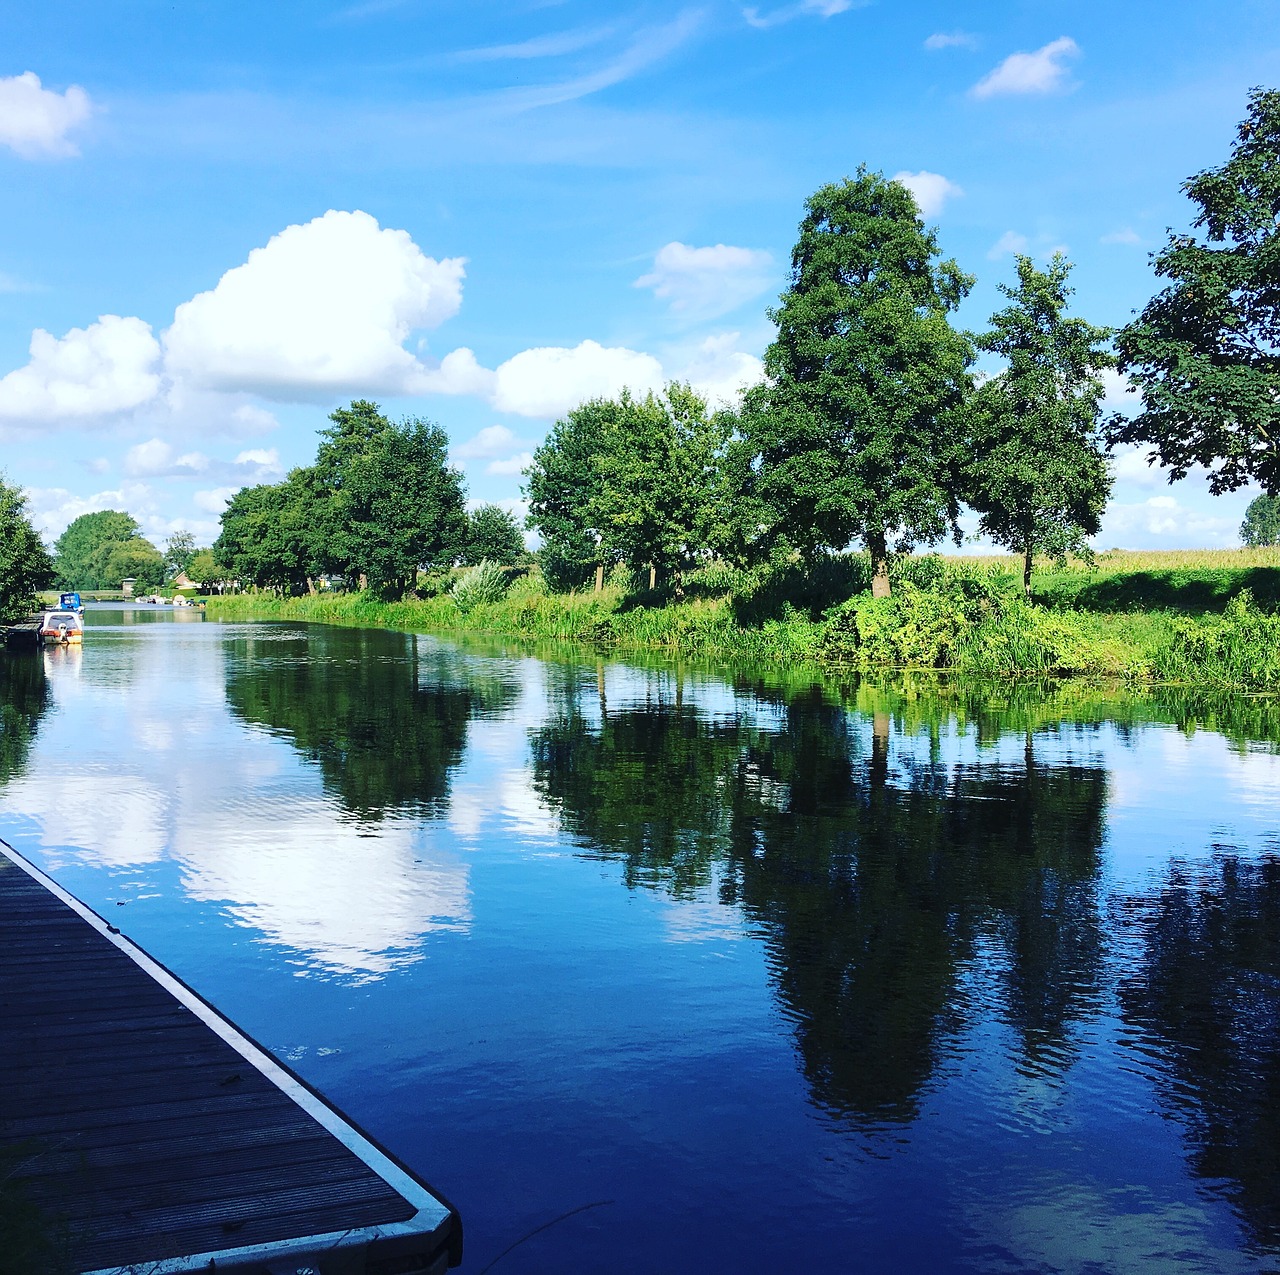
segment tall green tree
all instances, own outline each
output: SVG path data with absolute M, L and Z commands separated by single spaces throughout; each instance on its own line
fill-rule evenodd
M 55 570 L 58 585 L 71 589 L 119 589 L 123 579 L 134 578 L 141 589 L 158 587 L 165 574 L 164 558 L 158 549 L 142 535 L 135 519 L 123 511 L 105 510 L 83 515 L 73 521 L 55 544 Z
M 764 358 L 766 380 L 746 395 L 740 429 L 750 460 L 744 471 L 743 507 L 758 510 L 757 552 L 767 553 L 781 541 L 810 558 L 861 538 L 871 552 L 874 593 L 889 593 L 888 555 L 956 532 L 961 435 L 956 418 L 968 390 L 972 345 L 947 319 L 974 282 L 952 260 L 940 261 L 935 231 L 925 227 L 912 195 L 901 184 L 861 168 L 855 178 L 822 187 L 808 201 L 792 256 L 791 282 L 771 316 L 779 329 Z
M 1027 256 L 1017 256 L 1018 287 L 1000 286 L 1011 303 L 991 317 L 992 330 L 977 338 L 977 346 L 1004 359 L 1006 369 L 981 384 L 972 395 L 968 416 L 972 455 L 966 467 L 965 498 L 980 514 L 979 530 L 1024 558 L 1024 587 L 1029 597 L 1033 554 L 1038 550 L 1062 559 L 1069 552 L 1087 551 L 1087 537 L 1097 534 L 1112 482 L 1098 425 L 1104 389 L 1099 373 L 1115 361 L 1103 348 L 1111 332 L 1064 315 L 1072 289 L 1067 286 L 1071 265 L 1057 253 L 1043 272 Z
M 363 576 L 374 590 L 388 597 L 401 597 L 414 583 L 419 568 L 450 564 L 461 556 L 468 532 L 462 476 L 447 464 L 448 437 L 440 427 L 418 418 L 393 424 L 370 401 L 360 400 L 331 414 L 332 427 L 323 432 L 315 469 L 318 483 L 330 493 L 326 551 L 335 567 L 350 578 Z
M 6 484 L 0 473 L 0 624 L 14 622 L 34 607 L 36 592 L 48 586 L 54 579 L 54 567 L 51 558 L 27 516 L 25 496 L 21 489 Z
M 1142 409 L 1132 420 L 1117 418 L 1109 429 L 1114 441 L 1149 445 L 1174 482 L 1198 464 L 1208 470 L 1211 491 L 1218 495 L 1256 480 L 1272 496 L 1280 490 L 1280 91 L 1258 89 L 1250 93 L 1248 111 L 1226 164 L 1191 176 L 1181 188 L 1199 210 L 1192 223 L 1203 235 L 1173 233 L 1154 261 L 1155 273 L 1169 283 L 1117 337 L 1120 369 L 1141 393 Z
M 717 476 L 730 435 L 727 417 L 709 412 L 706 400 L 686 384 L 670 383 L 659 396 L 652 393 L 635 400 L 626 391 L 609 406 L 600 452 L 595 457 L 594 517 L 606 549 L 638 567 L 647 564 L 672 580 L 679 595 L 684 572 L 717 541 L 726 514 L 720 503 Z
M 217 562 L 225 564 L 229 575 L 244 585 L 273 588 L 296 595 L 308 589 L 323 567 L 324 498 L 318 495 L 312 472 L 301 468 L 290 473 L 285 482 L 244 488 L 235 494 L 222 515 L 221 531 L 211 551 Z
M 545 577 L 556 587 L 572 587 L 583 583 L 597 567 L 606 568 L 619 561 L 616 550 L 604 546 L 599 507 L 595 502 L 598 487 L 597 458 L 605 448 L 608 427 L 617 405 L 600 397 L 583 403 L 556 421 L 544 442 L 535 451 L 522 488 L 529 501 L 528 527 L 537 531 L 542 542 L 539 557 Z
M 507 566 L 516 564 L 525 552 L 524 538 L 516 518 L 507 510 L 493 504 L 483 504 L 468 514 L 466 539 L 461 561 L 464 565 L 473 566 L 485 561 Z
M 1255 498 L 1248 506 L 1240 530 L 1241 540 L 1247 547 L 1259 547 L 1280 545 L 1280 496 L 1264 494 Z
M 181 529 L 171 534 L 166 542 L 163 556 L 166 572 L 173 576 L 186 571 L 196 551 L 195 538 L 189 530 Z

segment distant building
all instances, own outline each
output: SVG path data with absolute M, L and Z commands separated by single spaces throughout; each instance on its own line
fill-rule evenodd
M 122 591 L 125 599 L 131 599 L 134 595 L 134 588 L 136 582 L 134 578 L 125 578 L 122 582 Z

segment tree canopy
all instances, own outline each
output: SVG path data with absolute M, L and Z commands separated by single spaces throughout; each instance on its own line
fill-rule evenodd
M 1248 506 L 1240 530 L 1240 536 L 1243 543 L 1250 547 L 1280 546 L 1280 496 L 1264 494 L 1255 498 Z
M 467 529 L 462 558 L 463 565 L 473 566 L 485 561 L 507 566 L 516 564 L 525 552 L 525 541 L 518 522 L 512 513 L 494 504 L 483 504 L 468 514 Z
M 1280 492 L 1280 221 L 1280 90 L 1253 91 L 1228 162 L 1190 177 L 1181 188 L 1199 210 L 1192 224 L 1203 236 L 1173 232 L 1153 263 L 1158 276 L 1170 282 L 1118 336 L 1119 366 L 1142 395 L 1142 411 L 1131 420 L 1115 419 L 1109 432 L 1115 441 L 1150 445 L 1172 481 L 1184 477 L 1195 464 L 1208 469 L 1211 492 L 1219 495 L 1256 480 L 1272 496 Z
M 1114 362 L 1102 347 L 1111 334 L 1076 318 L 1066 318 L 1070 264 L 1058 253 L 1043 272 L 1027 256 L 1017 256 L 1018 287 L 1000 286 L 1011 304 L 991 317 L 992 330 L 978 338 L 977 346 L 1004 359 L 1006 369 L 982 383 L 973 394 L 968 411 L 971 455 L 966 465 L 965 499 L 980 515 L 979 530 L 1001 545 L 1024 555 L 1024 588 L 1030 593 L 1032 554 L 1038 550 L 1062 557 L 1069 552 L 1087 552 L 1087 537 L 1097 534 L 1112 481 L 1098 427 L 1103 388 L 1099 373 Z
M 762 556 L 781 540 L 811 559 L 824 550 L 841 550 L 859 536 L 871 551 L 876 593 L 888 593 L 887 555 L 890 544 L 899 551 L 937 540 L 956 528 L 959 449 L 958 413 L 969 387 L 970 341 L 947 320 L 974 282 L 952 260 L 940 261 L 935 231 L 925 228 L 911 193 L 897 182 L 860 168 L 856 177 L 820 188 L 808 201 L 793 254 L 790 284 L 771 314 L 778 331 L 764 358 L 766 381 L 747 393 L 740 428 L 749 459 L 742 469 L 744 505 L 760 523 L 753 533 Z
M 172 576 L 186 572 L 196 552 L 195 538 L 189 530 L 181 529 L 171 534 L 167 540 L 164 551 L 164 562 L 167 573 Z
M 159 587 L 165 574 L 165 561 L 159 550 L 141 534 L 137 521 L 124 511 L 104 510 L 82 515 L 72 522 L 55 544 L 55 566 L 57 583 L 67 589 L 117 589 L 125 578 L 134 578 L 141 589 Z
M 53 562 L 26 514 L 26 499 L 20 488 L 7 485 L 0 473 L 0 623 L 10 623 L 20 618 L 34 607 L 36 592 L 48 586 L 54 578 Z

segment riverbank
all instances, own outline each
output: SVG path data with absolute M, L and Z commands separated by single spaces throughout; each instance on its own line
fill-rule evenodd
M 695 595 L 677 602 L 615 586 L 599 592 L 549 593 L 536 575 L 518 578 L 501 600 L 461 608 L 449 593 L 388 603 L 364 593 L 340 593 L 285 599 L 263 593 L 208 598 L 208 618 L 224 620 L 273 619 L 388 628 L 456 635 L 475 633 L 525 640 L 581 643 L 627 651 L 652 650 L 695 658 L 803 663 L 858 669 L 941 669 L 978 677 L 1082 677 L 1211 686 L 1252 691 L 1280 690 L 1280 617 L 1256 601 L 1250 587 L 1260 572 L 1265 593 L 1273 567 L 1175 567 L 1153 572 L 1048 575 L 1036 595 L 1057 605 L 1025 601 L 998 565 L 952 565 L 904 572 L 889 600 L 858 594 L 816 612 L 775 597 L 762 606 L 766 591 Z M 1151 609 L 1114 610 L 1115 600 L 1147 592 L 1166 603 Z M 1088 609 L 1090 579 L 1112 608 Z M 1192 609 L 1201 596 L 1220 609 Z M 1178 606 L 1179 588 L 1190 598 Z

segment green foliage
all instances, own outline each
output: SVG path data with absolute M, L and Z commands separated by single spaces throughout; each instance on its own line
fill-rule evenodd
M 706 401 L 688 386 L 671 382 L 660 395 L 649 393 L 639 400 L 625 390 L 615 399 L 595 399 L 583 404 L 557 422 L 527 471 L 526 492 L 530 500 L 529 525 L 539 531 L 544 545 L 540 557 L 546 576 L 568 588 L 586 582 L 597 564 L 609 568 L 625 560 L 634 570 L 652 563 L 662 574 L 672 573 L 678 591 L 684 573 L 722 537 L 726 517 L 720 469 L 731 426 L 728 416 L 708 413 Z
M 359 400 L 331 414 L 332 428 L 323 431 L 315 468 L 316 483 L 328 495 L 323 552 L 328 567 L 352 579 L 364 575 L 373 591 L 390 598 L 400 598 L 413 585 L 418 568 L 454 562 L 462 552 L 468 528 L 461 475 L 447 465 L 448 438 L 440 427 L 417 418 L 392 425 L 373 402 Z
M 1198 619 L 1179 617 L 1173 623 L 1171 640 L 1157 655 L 1156 666 L 1160 675 L 1176 681 L 1211 681 L 1251 689 L 1280 689 L 1280 615 L 1268 614 L 1258 607 L 1247 588 L 1231 600 L 1220 617 Z
M 158 587 L 166 575 L 164 557 L 151 542 L 142 537 L 137 522 L 126 512 L 107 510 L 82 515 L 71 523 L 55 545 L 56 582 L 60 588 L 87 590 L 119 588 L 125 578 L 134 578 L 140 591 Z
M 1024 557 L 1024 587 L 1029 593 L 1033 553 L 1045 552 L 1061 560 L 1069 553 L 1088 554 L 1087 538 L 1098 533 L 1111 482 L 1097 427 L 1103 390 L 1099 373 L 1115 361 L 1099 348 L 1110 332 L 1065 316 L 1070 264 L 1057 253 L 1045 272 L 1037 269 L 1029 257 L 1017 256 L 1018 287 L 1000 286 L 1012 304 L 991 317 L 992 330 L 977 339 L 978 347 L 1006 360 L 1005 370 L 981 384 L 972 395 L 968 411 L 972 454 L 965 468 L 965 500 L 980 513 L 979 531 Z
M 1248 547 L 1280 546 L 1280 496 L 1264 494 L 1253 499 L 1247 509 L 1240 530 L 1240 539 Z
M 218 561 L 212 549 L 202 547 L 194 552 L 188 562 L 186 569 L 188 578 L 201 585 L 209 585 L 228 578 L 232 575 L 231 571 Z
M 0 473 L 0 625 L 21 619 L 35 604 L 36 592 L 50 585 L 55 575 L 53 562 L 26 514 L 26 500 L 21 490 L 6 484 Z
M 1248 110 L 1227 163 L 1192 176 L 1181 189 L 1200 209 L 1192 224 L 1205 235 L 1173 234 L 1154 262 L 1157 275 L 1170 282 L 1118 336 L 1121 369 L 1142 393 L 1142 411 L 1132 420 L 1116 419 L 1109 430 L 1114 441 L 1151 445 L 1173 481 L 1184 477 L 1194 464 L 1206 467 L 1215 495 L 1257 480 L 1271 495 L 1280 492 L 1280 243 L 1280 90 L 1252 91 Z
M 322 572 L 325 522 L 324 501 L 309 470 L 294 470 L 283 483 L 243 488 L 233 496 L 221 518 L 221 531 L 211 550 L 215 562 L 224 564 L 229 576 L 245 586 L 269 587 L 296 594 L 306 590 L 308 579 Z
M 184 572 L 188 572 L 190 564 L 197 551 L 194 536 L 188 530 L 179 530 L 171 535 L 167 540 L 163 554 L 165 570 L 170 577 Z
M 1180 569 L 1156 571 L 1138 571 L 1099 575 L 1077 571 L 1051 574 L 1039 579 L 1033 593 L 1034 600 L 1049 607 L 1110 613 L 1162 610 L 1197 614 L 1221 612 L 1233 598 L 1247 588 L 1258 602 L 1271 609 L 1280 608 L 1280 567 L 1254 567 L 1235 569 Z
M 473 610 L 476 606 L 495 603 L 501 600 L 507 591 L 508 583 L 507 572 L 500 564 L 485 560 L 472 567 L 465 569 L 456 579 L 450 592 L 459 609 L 465 613 Z
M 973 283 L 952 260 L 939 263 L 935 232 L 925 228 L 912 197 L 900 184 L 860 169 L 855 179 L 822 187 L 809 199 L 793 253 L 791 282 L 772 316 L 779 329 L 764 358 L 767 380 L 746 395 L 740 425 L 741 441 L 731 467 L 740 487 L 735 499 L 743 553 L 759 562 L 784 544 L 813 562 L 823 549 L 840 550 L 860 536 L 871 551 L 880 577 L 890 541 L 901 552 L 920 542 L 934 542 L 956 527 L 959 451 L 963 436 L 956 417 L 968 390 L 972 346 L 947 320 Z
M 485 560 L 505 566 L 514 566 L 525 554 L 525 542 L 518 523 L 513 514 L 497 505 L 484 504 L 469 513 L 462 561 L 464 565 L 475 566 Z

